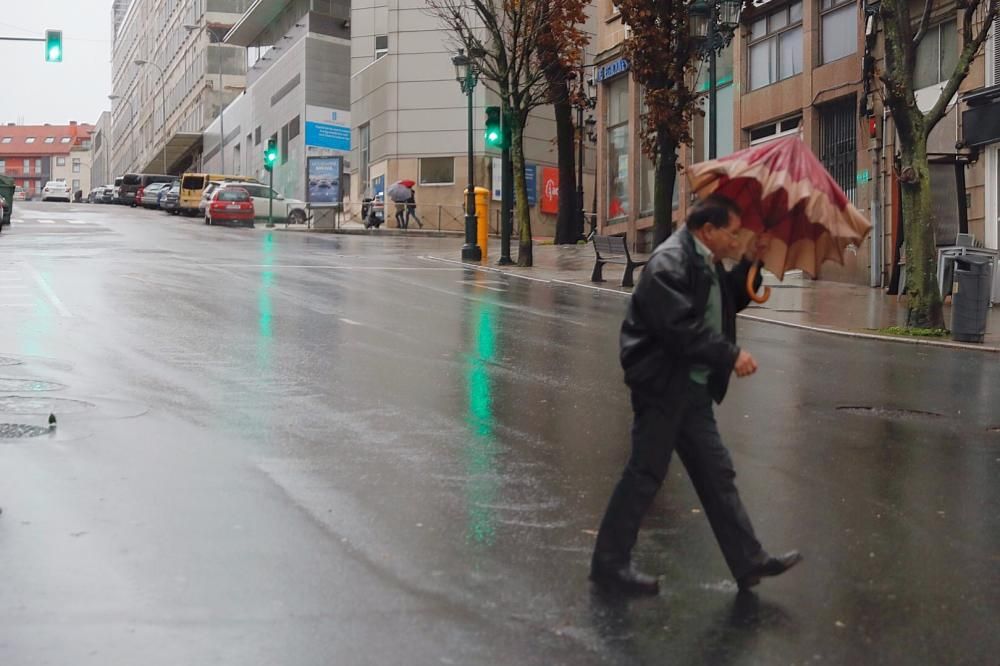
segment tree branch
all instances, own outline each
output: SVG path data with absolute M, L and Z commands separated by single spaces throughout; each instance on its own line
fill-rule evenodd
M 931 14 L 933 4 L 933 0 L 925 0 L 925 5 L 918 29 L 912 40 L 914 46 L 918 45 L 925 35 L 928 24 Z

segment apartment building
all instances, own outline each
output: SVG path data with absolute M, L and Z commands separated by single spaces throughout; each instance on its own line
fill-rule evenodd
M 112 9 L 116 26 L 112 48 L 112 140 L 111 172 L 116 175 L 127 172 L 180 173 L 201 162 L 202 131 L 245 86 L 246 65 L 245 50 L 222 42 L 222 38 L 250 6 L 252 0 L 133 0 L 123 15 L 117 2 Z
M 886 283 L 898 258 L 900 219 L 893 158 L 895 150 L 891 117 L 881 103 L 876 83 L 866 88 L 862 67 L 867 48 L 877 64 L 881 62 L 881 29 L 876 18 L 869 22 L 865 4 L 850 0 L 759 0 L 746 4 L 734 40 L 719 58 L 715 82 L 708 81 L 705 66 L 695 86 L 704 93 L 714 84 L 718 95 L 717 156 L 793 134 L 801 136 L 860 210 L 873 218 L 873 233 L 863 246 L 848 252 L 846 266 L 825 265 L 823 278 L 880 286 Z M 597 77 L 600 81 L 598 158 L 602 185 L 599 206 L 599 225 L 605 234 L 625 234 L 638 249 L 651 250 L 653 174 L 652 164 L 640 151 L 637 136 L 642 89 L 628 74 L 628 66 L 619 53 L 627 29 L 608 2 L 600 32 Z M 964 93 L 995 84 L 995 78 L 986 81 L 988 59 L 980 54 L 951 109 L 930 137 L 939 238 L 965 230 L 996 247 L 996 194 L 991 215 L 983 208 L 987 190 L 996 191 L 995 166 L 992 185 L 986 185 L 984 167 L 963 140 L 962 114 L 969 104 Z M 958 56 L 960 34 L 953 7 L 932 19 L 932 29 L 917 53 L 918 104 L 927 111 L 934 102 Z M 707 116 L 695 119 L 693 145 L 681 150 L 682 165 L 707 160 Z M 686 180 L 680 173 L 675 194 L 675 223 L 682 219 L 691 201 Z M 995 163 L 997 150 L 990 148 L 986 162 Z M 995 72 L 995 39 L 989 47 Z M 991 91 L 979 99 L 997 97 Z
M 263 168 L 263 153 L 269 139 L 275 139 L 279 149 L 279 159 L 273 173 L 275 189 L 289 197 L 306 200 L 308 157 L 342 156 L 342 160 L 350 151 L 349 64 L 350 56 L 350 0 L 258 0 L 239 19 L 225 37 L 225 44 L 244 50 L 250 63 L 246 78 L 246 88 L 204 132 L 203 169 L 208 172 L 247 175 L 266 181 L 268 175 Z
M 415 180 L 418 208 L 443 228 L 463 228 L 463 193 L 467 185 L 468 159 L 468 102 L 456 79 L 452 57 L 456 55 L 450 34 L 422 0 L 356 0 L 351 7 L 351 115 L 353 142 L 351 157 L 351 197 L 356 203 L 366 194 L 378 193 L 399 179 Z M 525 130 L 528 190 L 534 234 L 553 236 L 558 205 L 558 157 L 555 144 L 556 130 L 550 107 L 543 107 L 533 113 Z M 484 147 L 485 107 L 500 104 L 482 81 L 473 92 L 474 173 L 476 185 L 492 189 L 494 205 L 490 224 L 495 227 L 499 208 L 499 152 Z M 585 202 L 591 202 L 594 158 L 588 145 L 585 174 Z M 587 25 L 596 34 L 596 24 Z
M 110 131 L 111 115 L 109 111 L 104 111 L 95 125 L 91 135 L 89 160 L 91 165 L 90 172 L 90 188 L 113 183 L 114 179 L 111 175 L 110 164 Z M 84 189 L 84 195 L 90 192 Z
M 85 185 L 89 188 L 89 161 L 83 154 L 87 152 L 93 126 L 72 121 L 67 125 L 18 125 L 11 123 L 0 127 L 0 173 L 14 179 L 15 185 L 24 188 L 27 198 L 39 197 L 45 184 L 48 180 L 63 179 L 75 190 L 82 190 Z

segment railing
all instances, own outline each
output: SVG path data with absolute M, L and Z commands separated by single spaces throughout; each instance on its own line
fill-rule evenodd
M 418 218 L 423 225 L 422 230 L 451 231 L 464 232 L 464 206 L 460 206 L 448 204 L 417 204 L 415 211 Z M 317 215 L 335 215 L 334 228 L 338 229 L 364 225 L 361 203 L 345 202 L 339 210 L 323 207 L 317 207 L 312 210 L 311 218 Z M 386 228 L 393 228 L 397 226 L 395 220 L 396 205 L 390 201 L 385 207 L 384 223 Z M 409 229 L 422 229 L 411 217 Z

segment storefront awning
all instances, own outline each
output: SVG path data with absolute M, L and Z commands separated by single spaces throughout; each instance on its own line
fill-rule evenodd
M 184 157 L 201 144 L 202 140 L 202 133 L 178 132 L 169 137 L 165 148 L 166 152 L 166 165 L 167 173 L 171 173 L 175 165 Z M 164 149 L 155 152 L 142 170 L 141 173 L 162 174 L 164 169 Z

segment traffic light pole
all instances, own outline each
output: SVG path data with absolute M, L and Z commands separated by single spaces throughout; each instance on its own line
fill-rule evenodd
M 514 263 L 511 257 L 511 241 L 513 222 L 513 165 L 508 141 L 504 141 L 501 157 L 501 255 L 497 265 L 510 265 Z M 501 122 L 505 125 L 502 135 L 507 138 L 509 130 L 509 120 L 506 107 L 501 110 Z
M 269 171 L 269 188 L 268 195 L 269 203 L 267 228 L 274 228 L 273 217 L 273 167 L 267 171 Z

